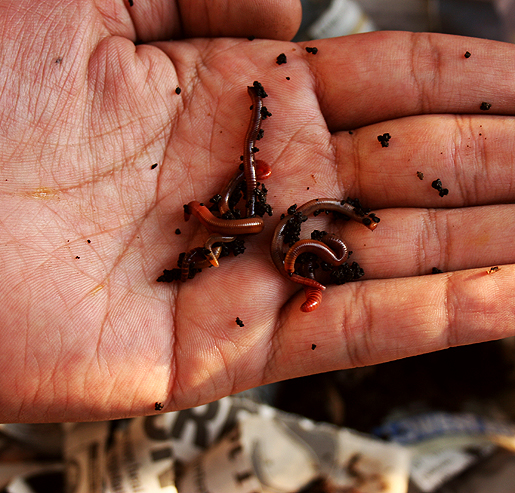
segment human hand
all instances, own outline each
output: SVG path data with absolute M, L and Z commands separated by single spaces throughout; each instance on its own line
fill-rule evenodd
M 139 0 L 132 9 L 112 1 L 101 11 L 77 1 L 76 10 L 50 2 L 18 4 L 0 15 L 6 35 L 1 50 L 3 76 L 0 197 L 1 337 L 1 421 L 48 421 L 104 419 L 153 413 L 154 402 L 163 402 L 165 411 L 201 404 L 257 385 L 306 374 L 376 363 L 448 347 L 513 335 L 510 276 L 514 259 L 510 251 L 513 172 L 511 168 L 514 103 L 513 72 L 505 62 L 515 50 L 511 45 L 449 36 L 382 33 L 314 42 L 319 54 L 307 54 L 301 46 L 281 41 L 214 38 L 208 36 L 292 37 L 297 21 L 265 11 L 260 14 L 285 20 L 283 28 L 241 14 L 213 20 L 198 29 L 185 19 L 184 33 L 200 38 L 166 42 L 162 39 L 179 37 L 174 10 Z M 219 269 L 209 269 L 186 283 L 155 283 L 164 268 L 174 267 L 178 253 L 203 243 L 207 232 L 194 218 L 183 224 L 183 203 L 206 200 L 221 189 L 238 165 L 249 115 L 246 86 L 259 79 L 269 94 L 266 104 L 273 117 L 265 121 L 259 156 L 274 170 L 267 184 L 274 213 L 262 233 L 248 239 L 245 255 L 222 259 Z M 382 221 L 374 233 L 354 223 L 330 225 L 331 230 L 343 236 L 367 275 L 357 283 L 328 287 L 316 312 L 300 313 L 303 291 L 276 272 L 267 251 L 275 225 L 287 207 L 318 197 L 356 197 L 375 210 Z M 429 182 L 439 177 L 450 194 L 440 198 Z M 388 132 L 392 137 L 389 148 L 381 148 L 376 136 Z M 486 267 L 503 264 L 501 271 L 487 276 Z M 279 66 L 274 61 L 283 52 L 289 63 Z M 483 100 L 493 105 L 487 113 L 478 109 Z M 433 266 L 446 273 L 427 277 Z M 134 47 L 134 39 L 157 43 Z M 416 171 L 426 174 L 419 182 Z

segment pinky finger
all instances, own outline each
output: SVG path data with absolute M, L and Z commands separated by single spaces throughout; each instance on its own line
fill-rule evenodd
M 409 278 L 365 281 L 338 286 L 331 286 L 324 293 L 324 303 L 313 313 L 303 313 L 298 310 L 296 299 L 292 304 L 287 318 L 276 333 L 275 348 L 267 381 L 274 381 L 311 374 L 374 364 L 458 346 L 515 336 L 515 299 L 512 295 L 515 287 L 515 265 L 507 265 L 497 269 L 478 269 Z M 316 344 L 317 352 L 311 351 L 311 344 Z

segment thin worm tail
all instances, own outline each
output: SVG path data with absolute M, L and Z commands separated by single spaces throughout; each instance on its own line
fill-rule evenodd
M 220 255 L 221 251 L 221 247 L 213 248 L 214 243 L 228 243 L 236 240 L 236 236 L 226 236 L 214 234 L 209 236 L 204 245 L 204 253 L 207 259 L 213 267 L 219 267 L 218 259 Z
M 201 253 L 203 249 L 201 247 L 197 247 L 185 253 L 180 266 L 181 272 L 181 281 L 184 282 L 188 280 L 190 271 L 190 265 L 195 264 L 195 257 L 201 258 Z

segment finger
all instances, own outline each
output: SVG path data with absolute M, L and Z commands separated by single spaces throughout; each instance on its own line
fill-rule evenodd
M 466 344 L 470 344 L 512 336 L 515 332 L 515 300 L 513 296 L 515 266 L 510 266 L 490 275 L 481 270 L 406 279 L 370 281 L 327 289 L 324 293 L 322 303 L 315 313 L 302 314 L 299 310 L 301 295 L 287 309 L 287 314 L 275 332 L 276 338 L 271 355 L 265 382 L 340 369 L 369 365 Z
M 344 239 L 348 247 L 353 253 L 349 261 L 356 261 L 365 271 L 364 279 L 404 277 L 431 274 L 434 268 L 444 272 L 483 267 L 485 271 L 494 266 L 515 264 L 515 253 L 511 247 L 515 233 L 515 225 L 513 219 L 515 212 L 515 204 L 455 209 L 390 209 L 377 212 L 382 220 L 372 233 L 356 224 L 332 226 L 327 229 Z M 306 225 L 306 231 L 311 230 Z
M 410 115 L 429 113 L 480 113 L 483 101 L 491 104 L 488 113 L 503 114 L 515 114 L 515 68 L 505 61 L 515 57 L 515 46 L 499 42 L 438 34 L 377 32 L 334 39 L 316 40 L 318 54 L 307 59 L 313 73 L 320 104 L 330 129 L 352 129 L 363 125 Z M 470 53 L 470 58 L 465 56 L 466 51 Z
M 152 41 L 197 37 L 253 37 L 288 40 L 294 36 L 300 24 L 301 14 L 301 7 L 299 0 L 265 0 L 232 2 L 228 0 L 209 1 L 203 0 L 180 0 L 173 2 L 166 0 L 152 2 L 137 0 L 132 1 L 132 8 L 127 0 L 127 5 L 134 27 L 136 39 L 147 42 Z M 107 20 L 114 16 L 106 16 Z
M 307 239 L 315 229 L 334 233 L 343 240 L 351 252 L 348 263 L 357 262 L 364 271 L 366 279 L 405 277 L 431 274 L 436 269 L 446 272 L 482 267 L 486 270 L 493 266 L 500 266 L 515 263 L 515 253 L 511 247 L 515 233 L 515 205 L 510 204 L 454 209 L 411 209 L 405 208 L 389 209 L 376 211 L 381 221 L 373 232 L 354 222 L 332 220 L 331 216 L 310 217 L 302 226 L 301 236 Z M 315 272 L 317 280 L 323 284 L 333 282 L 319 269 Z
M 409 117 L 368 126 L 351 132 L 339 132 L 332 137 L 338 168 L 338 181 L 344 190 L 339 193 L 356 195 L 371 208 L 394 207 L 455 207 L 514 201 L 515 170 L 512 164 L 515 159 L 515 147 L 512 142 L 515 131 L 515 118 L 503 116 L 482 116 L 425 115 L 414 117 Z M 433 182 L 439 178 L 443 187 L 449 191 L 446 195 L 440 193 Z M 390 137 L 387 147 L 383 147 L 378 138 L 387 133 Z

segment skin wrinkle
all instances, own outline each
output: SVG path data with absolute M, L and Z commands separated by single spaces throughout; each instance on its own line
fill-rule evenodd
M 346 351 L 346 356 L 351 365 L 344 365 L 349 368 L 366 366 L 370 360 L 370 336 L 374 323 L 372 312 L 366 302 L 366 284 L 357 283 L 350 286 L 346 286 L 353 290 L 353 296 L 354 304 L 343 307 L 343 315 L 341 323 L 340 321 L 341 332 L 344 336 L 344 340 L 342 346 Z M 361 313 L 360 321 L 354 319 L 352 312 Z M 354 334 L 362 334 L 362 337 L 358 339 Z M 355 324 L 359 321 L 359 325 Z
M 411 53 L 410 62 L 411 66 L 410 71 L 412 76 L 413 84 L 417 89 L 419 103 L 415 113 L 422 114 L 431 113 L 430 95 L 439 93 L 436 89 L 439 79 L 440 81 L 441 59 L 439 49 L 434 46 L 431 40 L 432 36 L 422 33 L 412 33 L 411 38 Z M 422 62 L 426 64 L 430 62 L 431 66 L 433 67 L 431 71 L 432 77 L 427 76 L 428 70 L 418 70 L 418 65 Z M 426 76 L 422 80 L 418 75 L 420 71 Z M 430 57 L 426 56 L 428 52 L 432 55 Z M 431 87 L 428 89 L 429 82 Z
M 475 136 L 475 150 L 474 154 L 478 162 L 477 165 L 484 171 L 486 180 L 479 181 L 477 177 L 475 177 L 474 184 L 475 198 L 479 199 L 481 195 L 481 186 L 483 181 L 489 182 L 493 182 L 491 175 L 491 167 L 488 155 L 487 144 L 484 135 L 483 129 L 479 130 L 472 127 L 472 118 L 470 124 L 470 131 L 473 140 Z
M 471 129 L 471 117 L 459 115 L 455 115 L 455 124 L 456 132 L 453 134 L 457 137 L 452 141 L 453 157 L 452 168 L 454 172 L 454 179 L 452 191 L 453 195 L 458 192 L 461 203 L 465 204 L 474 203 L 473 201 L 478 195 L 477 180 L 475 184 L 475 196 L 473 197 L 462 184 L 465 177 L 460 177 L 458 173 L 460 169 L 470 171 L 468 167 L 463 164 L 469 160 L 469 156 L 466 155 L 467 146 L 466 142 L 470 142 L 470 148 L 472 148 L 472 143 L 474 139 Z M 474 168 L 478 169 L 477 162 L 473 162 Z M 473 152 L 474 158 L 476 158 L 475 152 Z M 474 177 L 478 174 L 473 173 Z
M 444 264 L 445 268 L 441 270 L 448 271 L 452 261 L 452 230 L 453 226 L 449 220 L 449 214 L 443 214 L 444 223 L 443 227 L 438 224 L 437 231 L 441 232 L 443 231 L 445 235 L 442 242 L 440 239 L 441 251 L 443 252 Z M 435 214 L 437 220 L 439 220 L 440 215 L 437 210 Z M 462 215 L 463 213 L 461 210 L 456 211 Z M 439 237 L 441 236 L 439 233 Z
M 460 330 L 457 325 L 458 315 L 459 312 L 457 304 L 459 304 L 458 298 L 455 293 L 454 279 L 456 275 L 452 273 L 444 274 L 445 284 L 443 306 L 445 321 L 441 330 L 442 335 L 443 333 L 444 348 L 448 348 L 458 346 L 460 341 L 459 332 Z
M 437 264 L 433 266 L 445 272 L 449 269 L 449 257 L 447 248 L 445 245 L 449 238 L 449 227 L 448 223 L 443 229 L 440 220 L 441 214 L 439 214 L 437 209 L 427 209 L 425 216 L 422 219 L 422 224 L 427 232 L 426 236 L 428 239 L 429 244 L 435 243 L 440 246 L 436 251 L 438 258 L 433 261 Z M 446 231 L 444 237 L 441 236 L 442 231 Z M 426 247 L 422 243 L 421 248 Z M 444 218 L 447 218 L 444 213 Z M 433 237 L 436 241 L 432 239 Z
M 438 260 L 431 260 L 435 255 L 427 255 L 430 250 L 429 246 L 434 243 L 432 238 L 436 236 L 437 232 L 435 224 L 436 218 L 436 211 L 429 209 L 425 212 L 421 211 L 421 219 L 419 224 L 421 225 L 420 232 L 418 236 L 418 243 L 417 248 L 415 248 L 416 261 L 418 268 L 417 275 L 423 275 L 427 274 L 428 259 L 436 265 L 433 266 L 441 268 L 441 253 L 438 254 Z
M 483 172 L 483 177 L 478 173 L 474 175 L 474 195 L 470 198 L 470 194 L 466 194 L 468 198 L 478 202 L 481 195 L 481 189 L 484 182 L 492 182 L 490 175 L 490 164 L 487 155 L 487 145 L 483 135 L 480 136 L 479 133 L 483 134 L 483 132 L 476 129 L 472 126 L 473 121 L 472 117 L 468 117 L 469 126 L 468 127 L 471 143 L 471 147 L 473 147 L 473 155 L 475 168 Z M 460 184 L 460 190 L 462 190 L 462 197 L 464 194 L 464 188 L 462 184 L 465 177 L 461 177 L 455 181 Z M 472 203 L 471 201 L 466 203 Z
M 352 183 L 349 188 L 353 190 L 357 196 L 361 196 L 362 191 L 362 187 L 359 181 L 359 175 L 360 177 L 359 169 L 361 169 L 362 163 L 361 155 L 360 151 L 359 138 L 356 134 L 352 134 L 354 135 L 350 135 L 350 140 L 352 148 L 353 163 L 354 173 L 354 179 Z
M 324 115 L 322 110 L 323 106 L 320 105 L 320 101 L 323 100 L 323 96 L 326 92 L 323 86 L 323 77 L 320 77 L 317 68 L 317 64 L 315 59 L 308 54 L 308 56 L 303 58 L 304 66 L 307 68 L 310 81 L 310 85 L 309 86 L 315 95 L 318 103 L 318 109 L 320 113 L 324 118 L 327 123 L 326 115 Z M 326 122 L 327 129 L 329 132 L 331 131 Z M 302 46 L 301 49 L 305 49 Z
M 273 381 L 273 369 L 277 364 L 278 359 L 275 355 L 283 353 L 282 344 L 282 338 L 279 336 L 285 332 L 285 322 L 288 318 L 288 314 L 293 308 L 292 306 L 288 307 L 284 305 L 291 304 L 292 297 L 290 297 L 286 303 L 280 306 L 279 311 L 276 317 L 277 321 L 269 332 L 269 337 L 266 346 L 266 356 L 264 359 L 264 363 L 262 367 L 261 376 L 262 374 L 261 381 L 266 384 Z

